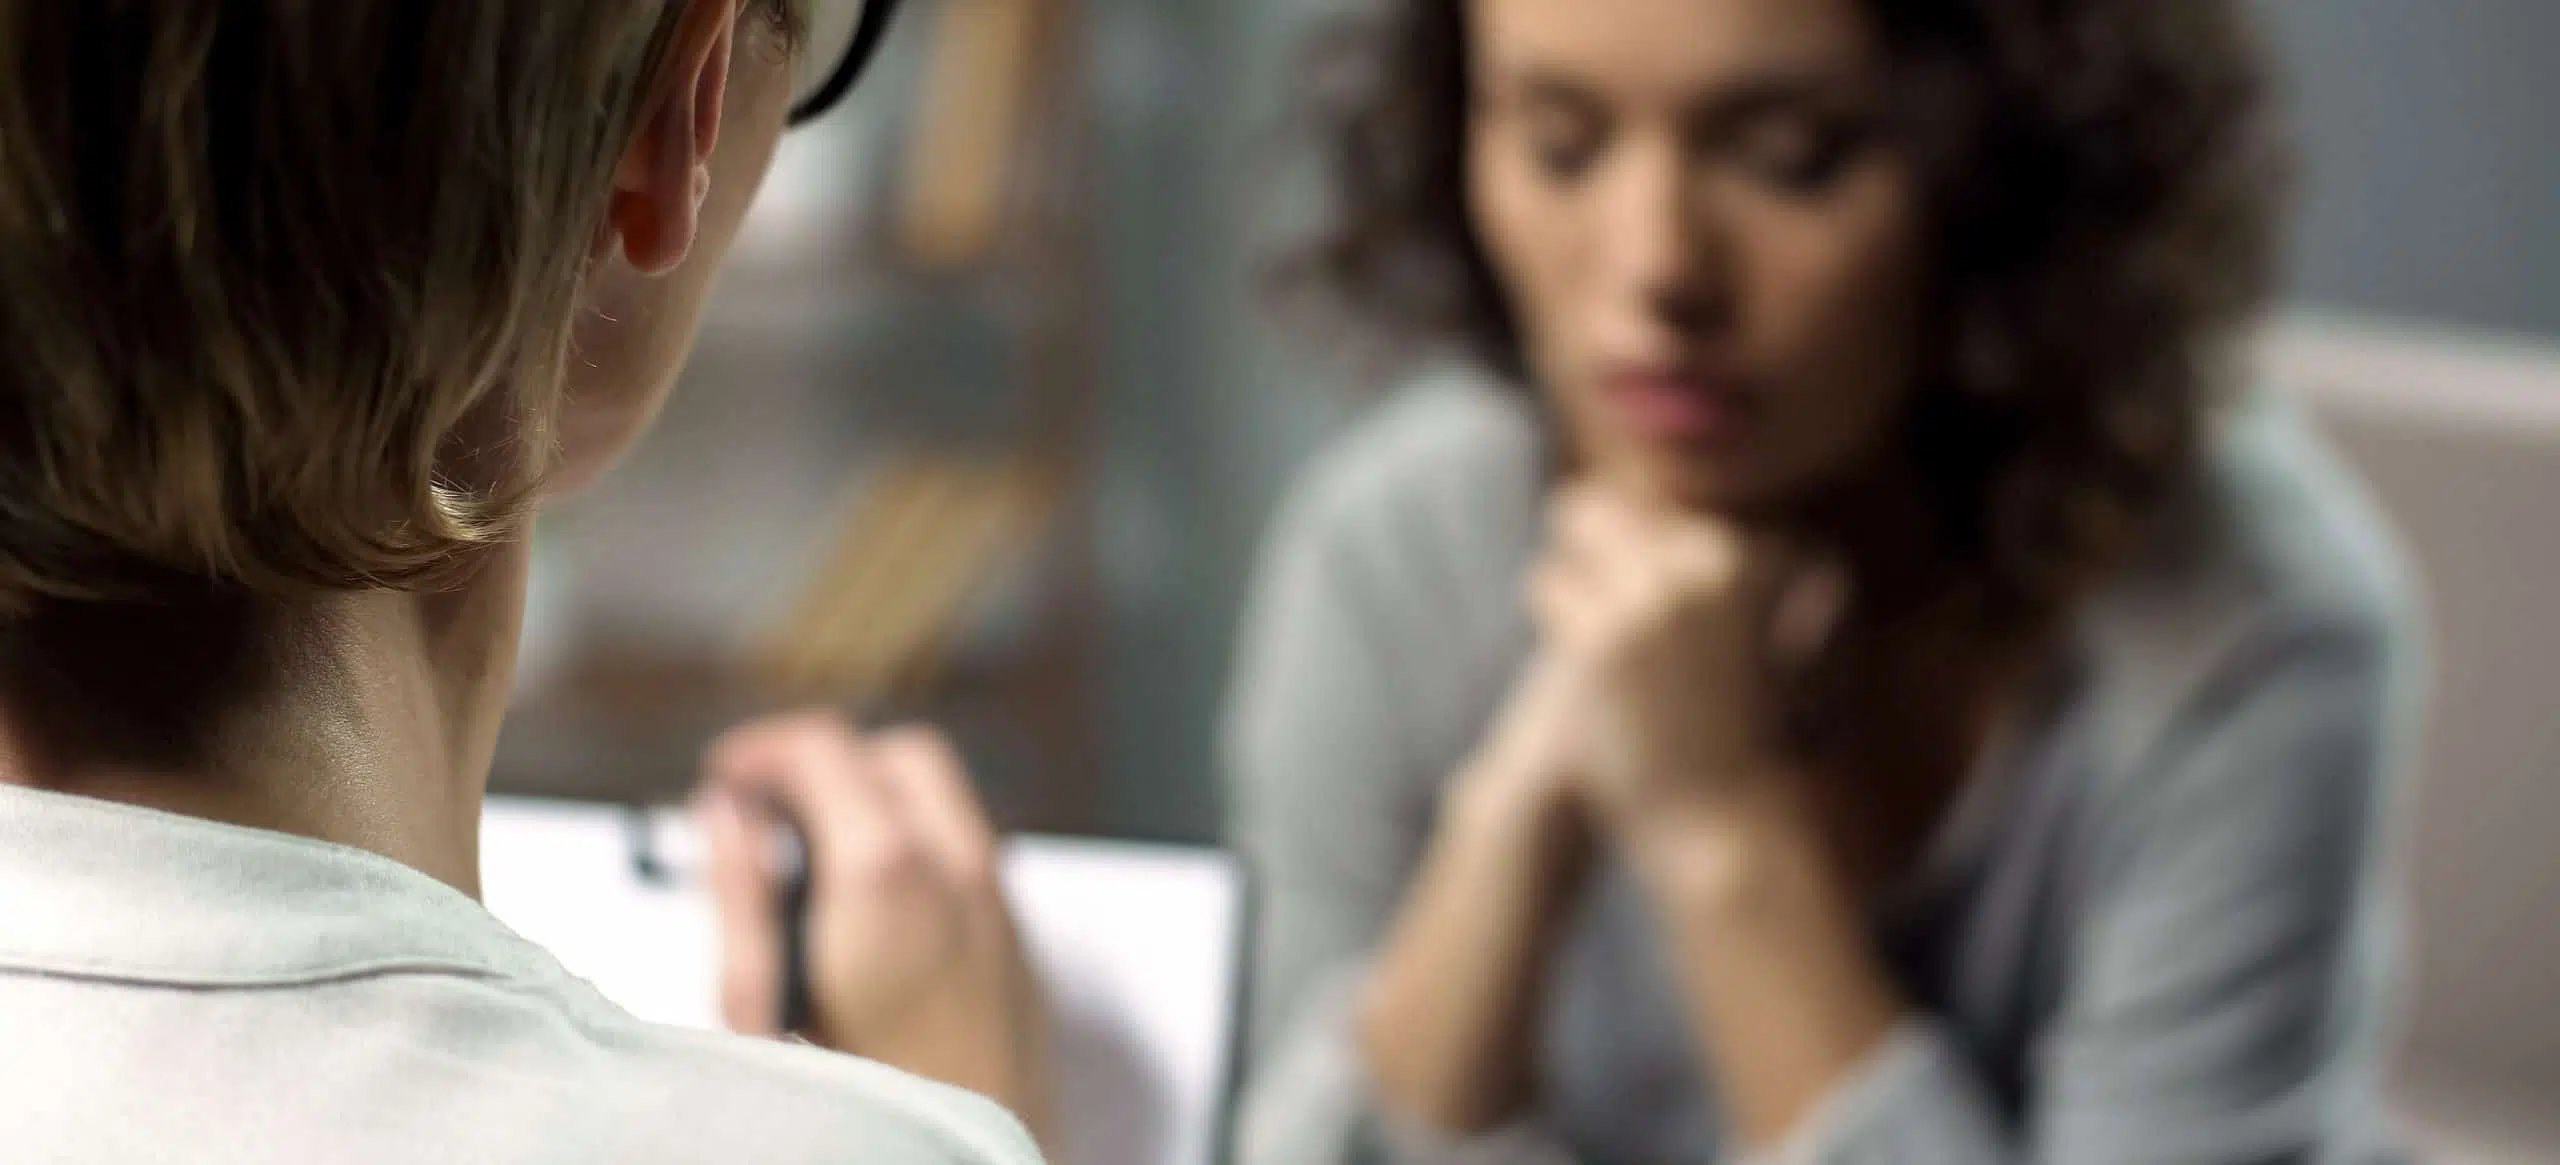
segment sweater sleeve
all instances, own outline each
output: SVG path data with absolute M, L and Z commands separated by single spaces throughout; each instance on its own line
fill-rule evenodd
M 1250 602 L 1222 743 L 1232 839 L 1257 873 L 1261 909 L 1255 957 L 1248 1080 L 1238 1126 L 1238 1156 L 1245 1165 L 1332 1165 L 1376 1161 L 1411 1165 L 1564 1165 L 1563 1153 L 1530 1128 L 1454 1144 L 1399 1125 L 1379 1114 L 1355 1040 L 1359 987 L 1425 848 L 1439 774 L 1413 738 L 1430 643 L 1413 642 L 1431 620 L 1396 604 L 1414 588 L 1395 585 L 1410 570 L 1377 515 L 1343 492 L 1341 478 L 1316 475 L 1303 482 L 1274 525 Z
M 1771 1159 L 1789 1165 L 1947 1165 L 2010 1162 L 2055 1165 L 2147 1165 L 2363 1160 L 2379 1065 L 2374 828 L 2395 748 L 2397 663 L 2389 647 L 2364 631 L 2317 628 L 2268 637 L 2230 659 L 2188 704 L 2107 829 L 2126 843 L 2088 896 L 2070 960 L 2074 969 L 2058 1019 L 2036 1049 L 2023 1113 L 2003 1114 L 1958 1040 L 1927 1018 L 1911 1024 Z

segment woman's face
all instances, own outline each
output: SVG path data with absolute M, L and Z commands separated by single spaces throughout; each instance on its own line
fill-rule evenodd
M 1467 0 L 1472 73 L 1469 196 L 1475 229 L 1509 301 L 1529 362 L 1549 393 L 1582 465 L 1678 505 L 1747 514 L 1777 507 L 1876 452 L 1912 382 L 1922 260 L 1913 174 L 1876 129 L 1883 99 L 1877 47 L 1857 0 Z

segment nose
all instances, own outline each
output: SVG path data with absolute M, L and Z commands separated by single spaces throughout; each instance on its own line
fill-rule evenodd
M 1632 150 L 1616 176 L 1604 229 L 1609 245 L 1612 295 L 1646 314 L 1648 324 L 1667 325 L 1688 334 L 1720 325 L 1730 310 L 1726 247 L 1697 194 L 1684 150 L 1667 141 Z

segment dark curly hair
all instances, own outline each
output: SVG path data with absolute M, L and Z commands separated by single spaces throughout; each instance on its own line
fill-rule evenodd
M 1927 484 L 1940 563 L 1999 621 L 2039 625 L 2128 552 L 2186 481 L 2230 344 L 2269 286 L 2284 166 L 2259 44 L 2238 0 L 1860 0 L 1887 58 L 1889 133 L 1916 165 L 1933 244 L 1922 375 L 1903 434 Z M 1352 319 L 1385 323 L 1397 339 L 1453 341 L 1500 373 L 1526 379 L 1514 318 L 1470 223 L 1466 188 L 1470 83 L 1464 0 L 1384 0 L 1384 11 L 1330 28 L 1308 63 L 1335 211 L 1327 229 L 1281 273 Z

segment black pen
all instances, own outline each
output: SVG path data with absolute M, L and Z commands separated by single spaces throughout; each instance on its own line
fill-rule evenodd
M 778 806 L 767 804 L 765 809 L 772 819 L 769 866 L 776 875 L 780 890 L 775 904 L 783 945 L 780 972 L 780 1031 L 807 1039 L 814 1024 L 814 1002 L 810 984 L 807 929 L 810 893 L 810 865 L 805 834 L 790 815 Z M 684 877 L 660 852 L 653 812 L 645 806 L 627 806 L 623 817 L 633 875 L 643 885 L 672 890 Z
M 778 906 L 784 948 L 781 963 L 781 1030 L 787 1034 L 809 1039 L 814 1022 L 814 1003 L 809 976 L 808 913 L 810 894 L 810 865 L 806 834 L 791 817 L 777 808 L 774 815 L 781 840 L 776 848 L 782 851 L 777 866 L 781 885 Z

